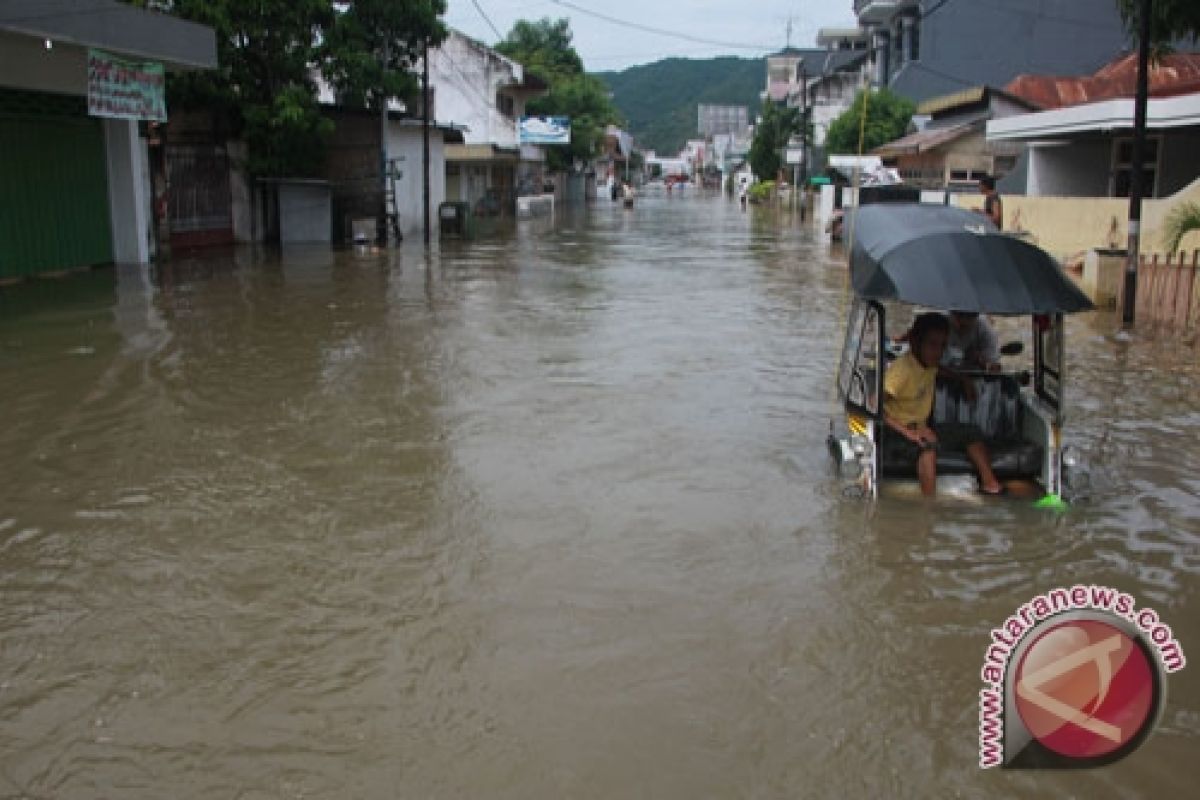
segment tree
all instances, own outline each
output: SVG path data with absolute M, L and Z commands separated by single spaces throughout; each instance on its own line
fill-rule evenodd
M 411 71 L 422 57 L 426 45 L 435 46 L 445 39 L 447 30 L 439 17 L 447 10 L 445 0 L 356 0 L 337 13 L 319 48 L 322 73 L 338 93 L 340 103 L 353 106 L 371 105 L 380 109 L 383 98 L 408 97 L 414 94 L 419 84 Z
M 555 77 L 583 74 L 583 63 L 572 44 L 573 36 L 566 17 L 552 22 L 548 17 L 537 21 L 518 20 L 502 42 L 495 47 L 497 51 L 513 59 L 546 81 L 552 81 Z
M 904 135 L 917 108 L 912 102 L 886 89 L 870 91 L 869 98 L 866 92 L 860 91 L 849 108 L 830 123 L 824 146 L 829 154 L 854 154 L 865 153 Z M 867 117 L 864 128 L 862 119 L 864 103 L 867 103 Z M 860 129 L 863 134 L 860 148 Z
M 749 161 L 754 174 L 761 180 L 774 180 L 783 163 L 781 152 L 786 146 L 792 135 L 798 133 L 801 128 L 800 109 L 780 106 L 768 100 L 763 105 L 761 118 L 756 127 L 749 154 Z
M 1172 254 L 1178 251 L 1185 236 L 1189 233 L 1195 231 L 1200 231 L 1200 203 L 1194 202 L 1183 202 L 1173 208 L 1168 214 L 1164 222 L 1162 237 L 1165 253 Z
M 495 50 L 523 65 L 527 71 L 547 84 L 549 88 L 548 94 L 530 101 L 526 110 L 531 115 L 567 116 L 571 121 L 571 144 L 566 147 L 549 147 L 547 153 L 547 162 L 553 170 L 565 170 L 575 161 L 589 161 L 595 156 L 604 139 L 606 125 L 620 123 L 620 117 L 612 103 L 606 86 L 598 79 L 584 73 L 582 61 L 571 44 L 572 36 L 567 18 L 552 21 L 547 17 L 535 22 L 519 20 Z
M 138 6 L 148 6 L 213 27 L 216 35 L 219 67 L 215 71 L 171 74 L 167 82 L 170 107 L 207 109 L 230 136 L 239 136 L 248 144 L 247 172 L 256 177 L 305 176 L 319 173 L 333 123 L 320 112 L 312 70 L 318 67 L 351 102 L 379 101 L 382 96 L 397 96 L 413 83 L 404 73 L 427 36 L 436 44 L 446 34 L 437 16 L 445 12 L 445 0 L 357 0 L 350 2 L 315 0 L 127 0 Z M 388 43 L 387 69 L 381 64 L 384 41 Z
M 1154 0 L 1151 5 L 1152 13 L 1152 27 L 1151 42 L 1153 49 L 1160 52 L 1170 49 L 1171 42 L 1190 39 L 1195 44 L 1200 38 L 1200 4 L 1193 0 Z M 1133 38 L 1137 36 L 1138 9 L 1142 0 L 1117 0 L 1118 6 L 1128 31 Z
M 132 0 L 137 5 L 149 5 L 215 29 L 219 67 L 211 72 L 172 73 L 168 79 L 168 100 L 170 107 L 209 109 L 218 125 L 226 127 L 228 134 L 242 137 L 248 145 L 247 171 L 256 176 L 310 175 L 322 162 L 325 141 L 333 125 L 320 114 L 309 72 L 321 32 L 333 22 L 334 9 L 331 0 L 262 0 L 256 3 L 228 0 Z

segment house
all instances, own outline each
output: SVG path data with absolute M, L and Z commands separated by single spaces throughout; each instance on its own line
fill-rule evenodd
M 923 129 L 878 147 L 871 153 L 882 158 L 886 165 L 896 169 L 903 181 L 922 189 L 971 188 L 985 175 L 1003 176 L 1013 171 L 1023 148 L 1013 143 L 987 140 L 985 130 L 988 121 L 1036 110 L 1028 101 L 992 87 L 975 87 L 924 102 L 917 109 L 918 115 L 929 118 Z
M 517 196 L 542 193 L 544 150 L 519 142 L 519 122 L 528 100 L 546 92 L 546 85 L 534 77 L 526 75 L 522 66 L 452 28 L 445 42 L 429 52 L 429 206 L 432 225 L 442 202 L 465 202 L 479 215 L 512 214 Z M 407 103 L 391 101 L 385 124 L 377 112 L 338 107 L 332 89 L 318 79 L 319 97 L 337 126 L 328 155 L 327 176 L 333 191 L 334 238 L 343 242 L 367 229 L 385 205 L 401 237 L 422 232 L 425 215 L 424 178 L 424 136 L 420 93 Z M 386 129 L 386 148 L 380 148 L 380 131 Z
M 1131 171 L 1133 99 L 1136 88 L 1136 56 L 1121 56 L 1089 76 L 1075 78 L 1032 75 L 1019 75 L 1006 88 L 1042 105 L 1041 111 L 994 120 L 987 125 L 987 137 L 990 143 L 1027 146 L 1028 169 L 1024 185 L 1014 188 L 1030 195 L 1128 197 Z M 1152 65 L 1148 76 L 1147 147 L 1144 164 L 1145 197 L 1161 197 L 1173 194 L 1200 176 L 1200 163 L 1194 155 L 1200 148 L 1200 122 L 1195 115 L 1200 107 L 1200 54 L 1168 54 Z
M 593 162 L 593 172 L 597 177 L 596 198 L 607 199 L 613 197 L 615 184 L 632 179 L 631 166 L 633 154 L 633 138 L 629 133 L 614 125 L 608 125 L 606 128 L 602 152 Z
M 141 132 L 140 119 L 166 119 L 163 72 L 216 68 L 216 40 L 212 28 L 108 0 L 8 0 L 0 6 L 0 194 L 0 280 L 110 262 L 148 263 L 152 253 L 153 214 L 148 141 Z
M 517 195 L 540 194 L 545 183 L 545 153 L 541 146 L 524 144 L 520 140 L 520 123 L 528 101 L 546 93 L 547 85 L 519 64 L 456 30 L 451 30 L 447 39 L 430 54 L 429 66 L 432 110 L 438 120 L 463 131 L 464 142 L 446 145 L 446 200 L 467 202 L 478 213 L 488 215 L 512 213 Z
M 327 149 L 325 175 L 332 192 L 332 241 L 343 243 L 364 238 L 377 239 L 381 236 L 377 224 L 381 210 L 385 209 L 392 227 L 389 234 L 404 238 L 421 235 L 425 223 L 423 119 L 408 116 L 397 102 L 391 103 L 385 124 L 378 111 L 337 106 L 327 99 L 323 111 L 336 125 Z M 463 142 L 463 130 L 445 123 L 430 119 L 429 154 L 429 214 L 431 226 L 436 226 L 439 205 L 445 200 L 446 145 Z M 381 150 L 381 130 L 386 130 L 386 148 Z M 380 168 L 385 162 L 387 166 L 386 173 Z
M 814 140 L 812 146 L 816 149 L 814 163 L 824 161 L 822 154 L 829 127 L 833 121 L 850 108 L 857 93 L 868 84 L 867 65 L 869 61 L 868 39 L 864 32 L 853 29 L 837 29 L 818 30 L 817 45 L 829 53 L 818 75 L 809 81 L 807 102 Z
M 1133 98 L 1123 97 L 1023 114 L 988 122 L 986 132 L 989 141 L 1019 143 L 1028 145 L 1028 171 L 1026 193 L 1032 196 L 1050 195 L 1072 197 L 1128 197 L 1132 170 Z M 1147 104 L 1147 138 L 1143 164 L 1144 196 L 1152 198 L 1165 197 L 1178 192 L 1200 177 L 1200 104 L 1200 87 L 1187 93 L 1152 95 Z
M 869 37 L 873 85 L 884 86 L 917 103 L 975 86 L 1003 86 L 1020 73 L 1080 74 L 1094 71 L 1124 49 L 1128 40 L 1115 0 L 1073 0 L 1066 2 L 1030 0 L 854 0 L 854 10 L 861 28 Z
M 866 82 L 864 70 L 869 54 L 865 49 L 866 38 L 856 32 L 842 29 L 821 29 L 816 40 L 821 47 L 808 49 L 788 48 L 767 57 L 767 86 L 760 96 L 765 100 L 800 109 L 813 127 L 813 142 L 806 142 L 803 135 L 795 137 L 789 144 L 790 149 L 808 149 L 802 157 L 809 163 L 818 163 L 824 160 L 822 152 L 830 123 L 852 105 L 855 94 Z

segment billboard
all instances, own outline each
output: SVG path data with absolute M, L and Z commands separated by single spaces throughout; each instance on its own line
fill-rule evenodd
M 128 61 L 95 49 L 88 49 L 88 108 L 90 116 L 165 122 L 167 118 L 165 99 L 165 74 L 161 63 Z
M 563 145 L 570 144 L 570 121 L 568 117 L 550 117 L 528 116 L 520 119 L 519 144 L 551 145 Z

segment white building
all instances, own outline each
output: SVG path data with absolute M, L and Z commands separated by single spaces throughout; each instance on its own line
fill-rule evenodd
M 477 213 L 492 214 L 508 209 L 517 195 L 540 194 L 543 183 L 544 152 L 541 147 L 519 144 L 519 124 L 529 100 L 547 92 L 547 86 L 534 76 L 527 74 L 523 66 L 460 32 L 451 29 L 450 35 L 430 56 L 431 107 L 438 122 L 463 129 L 464 143 L 446 145 L 446 199 L 469 202 Z

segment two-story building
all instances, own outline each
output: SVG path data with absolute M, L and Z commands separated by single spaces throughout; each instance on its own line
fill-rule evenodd
M 163 72 L 217 67 L 216 41 L 211 28 L 108 0 L 8 0 L 0 4 L 0 281 L 61 270 L 113 262 L 144 263 L 150 261 L 154 221 L 147 140 L 142 119 L 165 119 Z
M 802 110 L 804 116 L 812 126 L 812 141 L 806 141 L 804 136 L 794 137 L 788 148 L 804 148 L 803 158 L 809 165 L 823 162 L 823 149 L 829 125 L 852 104 L 856 92 L 866 84 L 864 68 L 869 56 L 866 33 L 855 29 L 822 29 L 817 36 L 818 48 L 788 48 L 767 57 L 767 82 L 761 97 L 766 100 Z
M 449 37 L 430 55 L 431 108 L 439 121 L 463 130 L 464 143 L 445 145 L 446 166 L 445 189 L 447 200 L 468 202 L 477 214 L 490 215 L 511 213 L 517 195 L 541 194 L 544 183 L 545 152 L 540 146 L 521 144 L 519 132 L 527 101 L 547 92 L 546 84 L 526 71 L 523 66 L 456 30 L 451 30 Z
M 1116 0 L 887 0 L 854 0 L 854 10 L 861 28 L 869 37 L 873 85 L 884 86 L 916 103 L 976 86 L 1003 86 L 1022 72 L 1075 75 L 1093 72 L 1125 48 L 1128 41 Z

